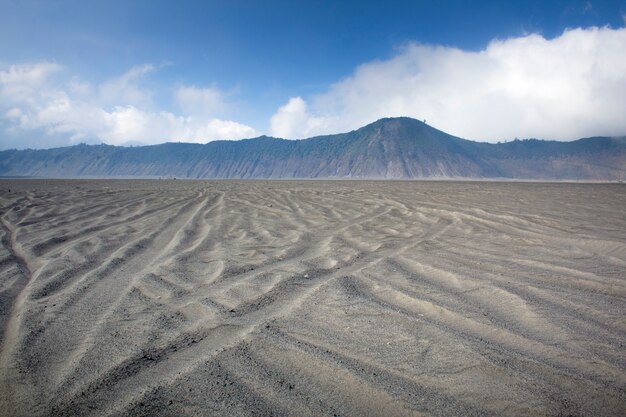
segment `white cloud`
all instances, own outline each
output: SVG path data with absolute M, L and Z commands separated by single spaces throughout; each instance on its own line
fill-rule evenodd
M 135 66 L 121 76 L 108 81 L 104 83 L 99 87 L 100 101 L 105 104 L 116 104 L 123 103 L 136 106 L 149 107 L 153 105 L 152 92 L 141 88 L 138 84 L 142 77 L 156 70 L 156 67 L 150 64 L 143 64 L 145 65 Z
M 215 87 L 199 88 L 195 86 L 181 86 L 174 92 L 175 99 L 181 110 L 187 114 L 201 115 L 221 113 L 229 106 L 226 101 L 225 95 L 222 91 Z
M 177 141 L 203 143 L 209 138 L 214 139 L 236 139 L 252 137 L 258 134 L 253 128 L 233 121 L 223 120 L 215 118 L 207 120 L 174 115 L 173 113 L 163 111 L 159 112 L 146 112 L 131 106 L 115 108 L 112 112 L 105 114 L 106 128 L 98 134 L 108 143 L 115 144 L 123 144 L 130 141 L 146 143 L 160 143 L 168 141 Z
M 6 117 L 10 119 L 19 119 L 22 115 L 22 111 L 18 108 L 10 108 L 5 114 Z
M 323 117 L 313 117 L 308 112 L 306 102 L 300 97 L 292 97 L 284 106 L 280 107 L 276 113 L 271 117 L 270 124 L 270 134 L 282 138 L 304 138 L 312 136 L 324 131 L 327 127 L 328 123 L 327 119 Z
M 41 88 L 48 83 L 52 75 L 61 71 L 62 67 L 57 64 L 49 62 L 41 62 L 34 64 L 12 65 L 8 68 L 4 70 L 0 69 L 0 98 L 13 101 L 28 101 L 35 95 L 37 95 Z
M 40 85 L 47 80 L 50 75 L 59 71 L 61 68 L 58 64 L 49 62 L 42 62 L 34 64 L 11 65 L 8 69 L 0 71 L 0 82 L 3 86 L 18 85 L 23 85 L 21 84 L 36 86 Z
M 146 111 L 131 105 L 117 106 L 108 111 L 96 106 L 73 102 L 64 96 L 48 103 L 46 107 L 35 114 L 30 127 L 44 127 L 49 134 L 70 134 L 71 143 L 76 143 L 86 138 L 96 137 L 105 143 L 118 145 L 133 142 L 151 144 L 169 141 L 177 141 L 203 143 L 215 139 L 236 139 L 254 136 L 258 134 L 253 128 L 239 123 L 215 118 L 201 119 L 185 116 L 179 116 L 167 111 Z
M 93 88 L 90 83 L 82 81 L 79 77 L 73 76 L 68 83 L 68 92 L 76 96 L 87 98 L 93 94 Z
M 204 138 L 209 137 L 213 137 L 232 140 L 232 139 L 249 138 L 258 135 L 258 132 L 254 129 L 243 124 L 228 120 L 223 120 L 215 118 L 203 124 L 199 124 L 190 131 L 183 137 L 190 141 L 200 141 Z
M 153 91 L 141 87 L 141 78 L 156 69 L 153 65 L 145 65 L 134 67 L 124 74 L 95 87 L 75 76 L 60 82 L 52 82 L 52 75 L 62 71 L 60 66 L 46 62 L 28 65 L 14 65 L 4 70 L 0 69 L 0 128 L 4 126 L 6 135 L 0 136 L 0 148 L 19 146 L 47 147 L 52 139 L 56 138 L 54 145 L 65 145 L 83 141 L 119 144 L 142 142 L 148 144 L 170 141 L 203 142 L 216 139 L 236 139 L 255 136 L 259 133 L 249 126 L 217 117 L 228 104 L 223 95 L 217 88 L 180 87 L 175 92 L 173 99 L 178 102 L 184 111 L 180 114 L 154 109 Z M 28 137 L 29 133 L 36 137 L 44 135 L 27 143 L 19 138 Z M 17 138 L 10 142 L 7 137 Z
M 494 141 L 519 137 L 539 137 L 565 140 L 594 135 L 626 135 L 626 29 L 604 28 L 566 30 L 561 36 L 549 40 L 535 34 L 512 39 L 492 41 L 482 52 L 464 51 L 456 48 L 414 44 L 406 45 L 396 56 L 384 61 L 375 61 L 359 66 L 352 75 L 332 85 L 327 93 L 309 99 L 309 105 L 300 98 L 292 99 L 272 117 L 272 131 L 291 137 L 301 137 L 313 131 L 317 134 L 352 130 L 382 117 L 395 116 L 408 116 L 426 120 L 429 124 L 456 135 L 473 139 Z

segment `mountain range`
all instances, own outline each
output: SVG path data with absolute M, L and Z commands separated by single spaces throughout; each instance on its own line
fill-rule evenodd
M 471 141 L 452 136 L 415 119 L 401 117 L 382 119 L 349 133 L 321 136 L 300 140 L 288 140 L 264 136 L 236 141 L 214 141 L 206 144 L 170 143 L 149 146 L 127 147 L 104 145 L 81 145 L 41 150 L 0 150 L 0 176 L 73 177 L 163 177 L 196 178 L 448 178 L 618 181 L 626 177 L 626 137 L 594 137 L 565 142 L 531 139 L 494 144 Z

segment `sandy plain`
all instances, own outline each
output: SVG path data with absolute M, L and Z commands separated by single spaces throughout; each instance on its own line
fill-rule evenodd
M 626 416 L 626 186 L 618 184 L 562 184 L 481 182 L 50 180 L 4 180 L 0 182 L 0 342 L 0 415 L 9 416 L 339 415 L 344 416 L 387 415 Z

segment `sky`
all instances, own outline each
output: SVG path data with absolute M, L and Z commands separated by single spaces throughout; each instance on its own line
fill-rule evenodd
M 0 0 L 0 149 L 46 148 L 83 143 L 128 145 L 239 139 L 267 135 L 292 139 L 351 131 L 383 117 L 412 116 L 448 133 L 472 140 L 493 142 L 524 138 L 572 140 L 588 136 L 626 136 L 626 0 L 606 1 L 391 1 L 277 1 L 47 0 Z

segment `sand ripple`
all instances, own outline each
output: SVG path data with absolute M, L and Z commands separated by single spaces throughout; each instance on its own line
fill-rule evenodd
M 0 343 L 0 414 L 9 416 L 244 415 L 624 415 L 626 403 L 626 187 L 619 185 L 421 182 L 259 181 L 27 181 L 0 181 Z

